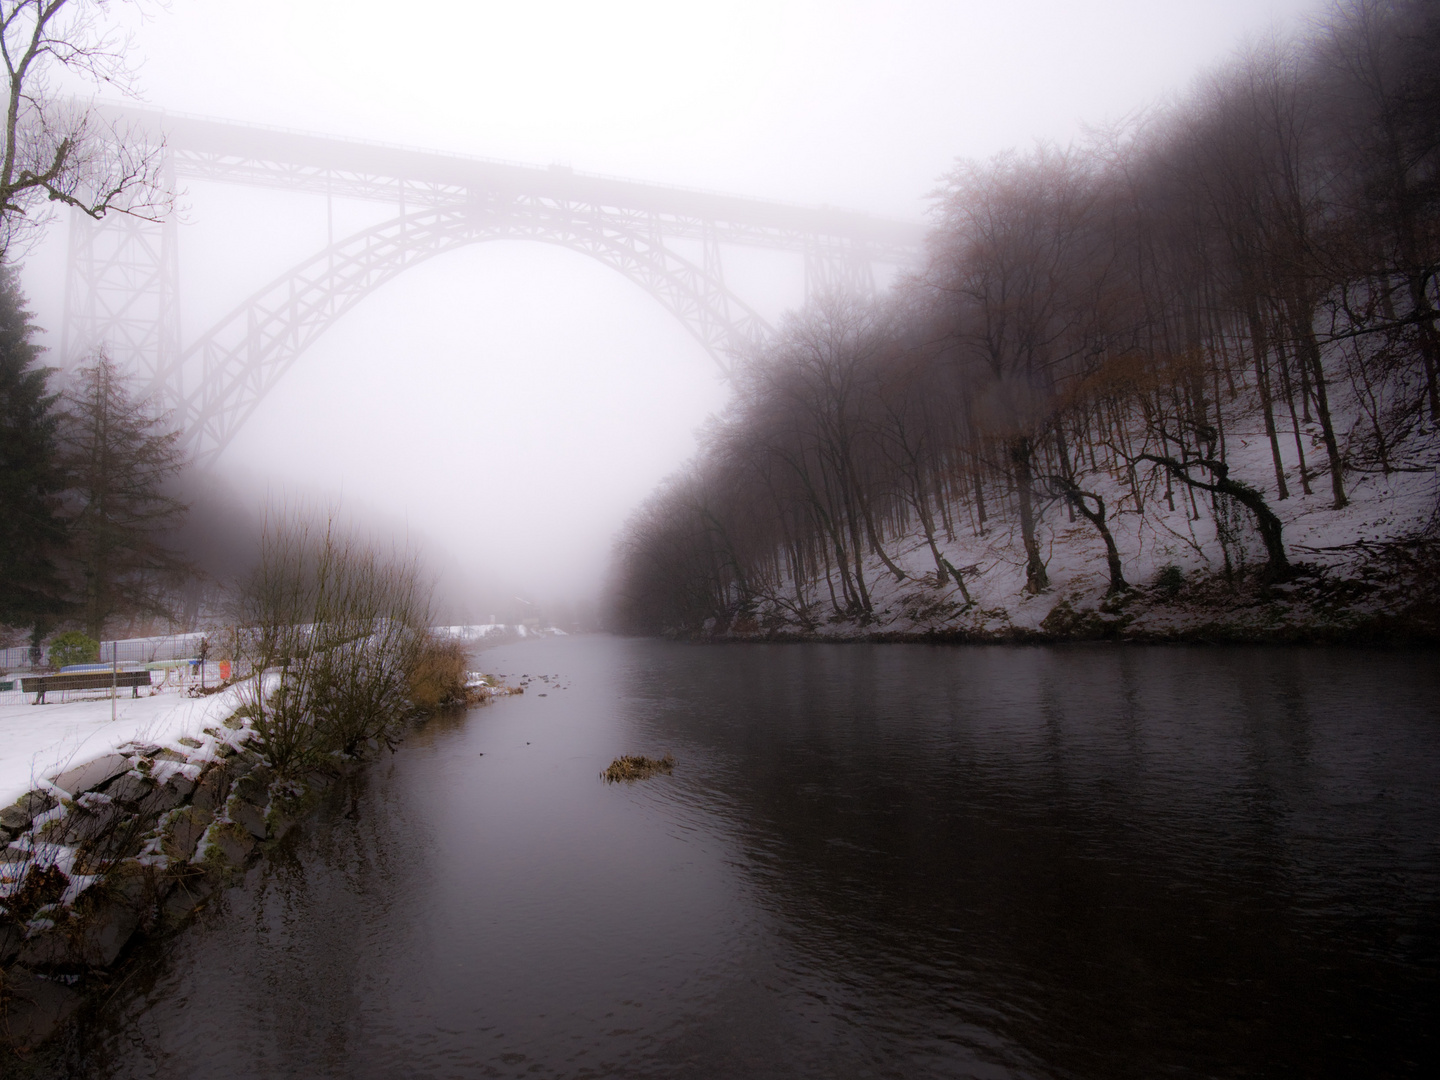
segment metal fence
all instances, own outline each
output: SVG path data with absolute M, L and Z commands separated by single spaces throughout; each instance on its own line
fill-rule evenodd
M 220 644 L 218 634 L 191 633 L 101 642 L 99 656 L 100 663 L 143 663 L 192 658 L 199 655 L 202 641 L 209 638 L 211 655 L 217 652 Z M 0 671 L 30 670 L 34 665 L 29 647 L 0 648 Z M 49 658 L 42 649 L 41 664 Z
M 222 656 L 233 656 L 241 644 L 252 639 L 256 631 L 231 629 L 107 641 L 100 642 L 99 663 L 145 663 L 198 658 L 203 642 L 209 640 L 208 654 L 212 660 Z M 527 636 L 526 625 L 513 626 L 491 623 L 432 628 L 436 633 L 469 642 L 512 635 Z M 34 661 L 27 645 L 0 649 L 0 672 L 28 671 L 48 664 L 48 652 L 42 649 L 38 662 Z M 310 627 L 303 626 L 298 629 L 309 632 Z

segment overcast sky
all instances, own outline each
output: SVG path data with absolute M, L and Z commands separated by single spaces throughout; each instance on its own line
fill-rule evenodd
M 176 0 L 132 22 L 143 101 L 160 108 L 620 175 L 918 219 L 939 176 L 956 161 L 1043 139 L 1070 140 L 1082 130 L 1178 92 L 1248 38 L 1288 26 L 1318 7 L 1314 0 L 949 1 L 741 0 L 727 3 L 433 2 L 422 5 L 330 0 Z M 655 484 L 694 450 L 694 430 L 727 396 L 711 360 L 655 301 L 612 271 L 566 250 L 507 242 L 475 246 L 411 269 L 336 324 L 277 387 L 221 459 L 221 470 L 249 500 L 272 489 L 330 494 L 409 530 L 437 560 L 466 569 L 483 595 L 476 616 L 516 593 L 550 602 L 595 593 L 616 527 Z M 183 198 L 181 306 L 187 341 L 265 282 L 325 245 L 324 201 L 190 182 Z M 65 220 L 58 221 L 24 271 L 39 322 L 56 332 L 62 323 Z M 727 267 L 727 277 L 760 312 L 773 316 L 802 297 L 799 263 Z M 354 207 L 336 229 L 376 220 L 377 207 Z

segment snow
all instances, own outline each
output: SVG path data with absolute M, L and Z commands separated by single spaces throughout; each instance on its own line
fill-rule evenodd
M 208 752 L 213 756 L 215 737 L 202 734 L 205 727 L 216 727 L 242 704 L 243 684 L 207 697 L 191 698 L 178 686 L 155 686 L 147 697 L 132 698 L 124 690 L 115 702 L 115 720 L 111 720 L 111 699 L 98 692 L 62 703 L 39 705 L 28 704 L 34 696 L 13 692 L 0 694 L 0 805 L 7 805 L 32 788 L 48 788 L 50 780 L 66 769 L 117 752 L 132 742 L 167 746 L 174 745 L 193 761 L 204 760 Z M 200 748 L 179 745 L 178 740 L 187 736 L 200 742 Z M 172 772 L 184 769 L 184 763 L 175 763 Z
M 1025 556 L 1017 523 L 1001 507 L 982 532 L 964 507 L 959 508 L 954 537 L 937 536 L 939 551 L 955 566 L 963 569 L 973 605 L 967 605 L 955 585 L 934 588 L 935 564 L 920 530 L 886 543 L 891 558 L 908 576 L 900 583 L 873 554 L 864 559 L 865 576 L 876 617 L 864 626 L 849 618 L 834 618 L 824 580 L 807 587 L 806 599 L 819 621 L 809 635 L 845 639 L 874 634 L 917 634 L 960 631 L 985 635 L 1037 630 L 1061 601 L 1092 612 L 1104 601 L 1109 578 L 1104 546 L 1096 530 L 1079 516 L 1072 524 L 1062 503 L 1041 504 L 1037 534 L 1051 587 L 1037 596 L 1026 592 Z M 1287 462 L 1288 499 L 1277 499 L 1269 443 L 1262 432 L 1236 432 L 1229 450 L 1233 476 L 1257 487 L 1284 524 L 1284 542 L 1290 561 L 1322 567 L 1342 577 L 1352 576 L 1374 553 L 1366 547 L 1414 536 L 1430 527 L 1440 505 L 1440 429 L 1421 433 L 1406 449 L 1407 466 L 1388 475 L 1351 471 L 1345 476 L 1349 505 L 1336 511 L 1326 475 L 1311 478 L 1312 494 L 1304 495 L 1297 468 Z M 1086 476 L 1082 484 L 1103 497 L 1128 583 L 1146 585 L 1167 565 L 1175 565 L 1192 579 L 1222 570 L 1222 557 L 1207 499 L 1198 495 L 1193 507 L 1184 486 L 1174 483 L 1174 511 L 1169 508 L 1162 481 L 1150 486 L 1142 514 L 1124 477 L 1100 471 Z M 756 627 L 732 626 L 727 634 L 743 637 L 765 628 L 796 629 L 793 617 L 773 603 L 760 603 Z M 1134 628 L 1158 632 L 1179 629 L 1195 613 L 1158 612 L 1141 615 Z M 1264 557 L 1247 517 L 1247 557 L 1253 569 Z M 1394 595 L 1377 593 L 1369 606 L 1378 609 L 1395 600 Z M 793 599 L 794 583 L 786 580 L 778 591 Z
M 531 627 L 524 624 L 486 623 L 436 627 L 432 630 L 437 634 L 468 642 L 483 640 L 487 638 L 543 636 L 565 636 L 565 632 L 555 627 Z

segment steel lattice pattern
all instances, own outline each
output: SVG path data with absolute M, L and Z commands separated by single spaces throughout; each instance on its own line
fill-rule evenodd
M 589 255 L 635 281 L 677 318 L 722 368 L 763 339 L 770 327 L 724 283 L 722 244 L 802 253 L 808 293 L 827 290 L 874 291 L 874 265 L 911 260 L 920 246 L 921 227 L 846 211 L 807 208 L 579 173 L 560 167 L 542 168 L 163 114 L 128 112 L 127 129 L 165 140 L 173 176 L 394 204 L 396 217 L 337 241 L 276 277 L 182 349 L 177 304 L 179 273 L 174 222 L 154 223 L 115 214 L 101 222 L 72 218 L 63 351 L 68 361 L 104 347 L 114 359 L 148 380 L 148 392 L 173 411 L 199 464 L 214 460 L 280 379 L 319 335 L 372 291 L 413 265 L 461 246 L 496 239 L 525 239 L 562 246 Z M 698 260 L 674 249 L 673 243 L 699 240 Z

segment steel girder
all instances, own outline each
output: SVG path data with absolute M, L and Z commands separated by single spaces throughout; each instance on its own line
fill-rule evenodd
M 807 296 L 837 290 L 872 294 L 875 263 L 902 264 L 919 252 L 924 227 L 833 208 L 810 208 L 576 172 L 558 165 L 545 168 L 127 108 L 115 112 L 134 136 L 165 140 L 168 175 L 395 205 L 398 217 L 331 245 L 261 288 L 182 352 L 180 345 L 175 221 L 156 224 L 113 214 L 100 223 L 73 214 L 66 300 L 64 361 L 69 363 L 100 348 L 147 380 L 148 391 L 172 409 L 199 461 L 211 462 L 307 346 L 367 294 L 409 266 L 465 244 L 504 238 L 536 240 L 578 250 L 625 274 L 672 311 L 723 369 L 768 332 L 764 321 L 724 285 L 721 245 L 760 247 L 803 255 Z M 694 260 L 667 246 L 676 241 L 696 247 Z
M 173 149 L 176 176 L 218 183 L 277 188 L 334 198 L 386 203 L 410 208 L 447 206 L 488 193 L 529 192 L 561 202 L 588 204 L 637 221 L 660 220 L 667 236 L 805 253 L 808 258 L 900 264 L 912 258 L 921 244 L 923 227 L 852 212 L 814 210 L 597 177 L 560 167 L 503 166 L 519 175 L 416 179 L 399 170 L 338 168 L 187 149 L 182 146 Z M 763 215 L 747 213 L 757 208 L 769 211 Z
M 584 253 L 619 271 L 653 296 L 679 319 L 722 368 L 760 341 L 769 330 L 764 320 L 722 285 L 716 275 L 666 247 L 653 229 L 642 230 L 590 208 L 558 206 L 546 200 L 521 196 L 415 210 L 341 240 L 283 274 L 245 300 L 183 352 L 171 370 L 156 372 L 148 389 L 171 407 L 198 464 L 213 463 L 265 396 L 314 340 L 372 291 L 418 263 L 466 245 L 495 239 L 524 239 L 560 245 Z
M 180 352 L 180 329 L 178 299 L 178 255 L 174 221 L 159 223 L 117 214 L 100 223 L 76 211 L 70 225 L 62 356 L 66 359 L 92 356 L 102 348 L 119 366 L 153 380 L 173 369 Z

